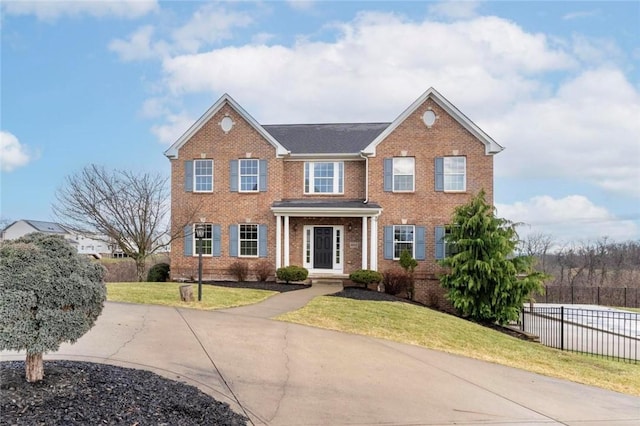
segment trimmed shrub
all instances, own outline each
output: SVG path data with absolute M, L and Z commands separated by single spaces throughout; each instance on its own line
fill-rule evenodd
M 382 274 L 374 270 L 365 270 L 361 269 L 357 270 L 350 274 L 349 279 L 355 283 L 362 284 L 366 287 L 370 284 L 374 283 L 378 283 L 382 282 L 383 278 Z
M 167 263 L 157 263 L 150 268 L 147 277 L 147 282 L 166 282 L 169 277 L 170 269 L 170 265 Z
M 286 282 L 287 284 L 291 282 L 302 281 L 306 280 L 308 276 L 308 269 L 298 266 L 292 265 L 291 266 L 279 268 L 276 272 L 276 275 L 278 279 Z
M 409 273 L 413 273 L 415 268 L 417 267 L 418 263 L 412 256 L 410 250 L 404 249 L 401 253 L 399 261 L 400 265 L 403 269 Z
M 255 269 L 255 275 L 258 281 L 264 282 L 273 276 L 274 268 L 270 261 L 265 260 L 261 260 L 263 261 L 258 262 Z
M 383 272 L 383 281 L 385 289 L 385 293 L 392 295 L 397 295 L 404 292 L 406 293 L 411 287 L 413 281 L 411 275 L 405 271 L 400 269 L 393 269 Z
M 237 281 L 242 282 L 246 281 L 249 273 L 249 267 L 247 262 L 239 261 L 235 261 L 237 262 L 232 263 L 229 268 L 229 272 L 235 277 Z
M 0 243 L 0 350 L 26 350 L 25 370 L 27 382 L 41 381 L 44 376 L 43 353 L 58 350 L 62 342 L 74 342 L 90 330 L 101 313 L 106 296 L 104 280 L 105 270 L 100 264 L 91 262 L 84 256 L 77 254 L 76 250 L 63 237 L 38 233 L 32 233 L 18 239 Z

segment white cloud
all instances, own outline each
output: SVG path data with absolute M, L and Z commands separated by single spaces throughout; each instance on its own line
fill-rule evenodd
M 149 59 L 158 56 L 158 49 L 155 48 L 151 40 L 155 29 L 151 26 L 143 26 L 138 29 L 132 34 L 130 36 L 128 40 L 117 39 L 113 40 L 109 43 L 108 48 L 119 55 L 120 59 L 126 62 L 131 61 Z
M 465 1 L 455 0 L 444 0 L 430 5 L 428 9 L 431 14 L 442 17 L 456 19 L 461 19 L 476 17 L 477 9 L 481 2 L 470 0 Z
M 0 131 L 0 170 L 3 172 L 10 172 L 29 163 L 34 157 L 26 146 L 20 143 L 17 137 L 10 132 Z
M 601 12 L 598 10 L 590 10 L 588 11 L 578 11 L 565 14 L 562 18 L 564 20 L 568 20 L 581 19 L 594 17 L 600 15 Z
M 498 140 L 506 141 L 508 148 L 498 159 L 500 176 L 538 176 L 568 178 L 598 186 L 606 190 L 640 198 L 640 119 L 640 95 L 619 70 L 604 68 L 584 72 L 561 86 L 555 95 L 521 102 L 499 119 L 500 123 L 494 122 L 492 136 Z
M 291 8 L 298 10 L 308 10 L 313 9 L 317 2 L 313 0 L 288 0 L 287 2 Z
M 161 143 L 170 144 L 174 142 L 194 123 L 195 119 L 184 114 L 169 114 L 166 118 L 166 124 L 154 125 L 151 130 L 158 138 Z
M 517 202 L 513 204 L 496 204 L 497 215 L 515 222 L 521 222 L 526 224 L 519 228 L 519 234 L 523 238 L 530 234 L 541 233 L 551 235 L 558 245 L 569 242 L 596 240 L 606 236 L 615 241 L 624 241 L 640 238 L 640 230 L 634 221 L 617 217 L 604 207 L 596 205 L 583 195 L 571 195 L 563 198 L 555 199 L 549 196 L 537 196 L 525 201 Z
M 35 15 L 39 20 L 46 21 L 54 21 L 59 18 L 65 16 L 77 16 L 86 15 L 100 18 L 109 16 L 129 19 L 141 17 L 153 11 L 157 10 L 158 6 L 157 0 L 62 0 L 35 1 L 24 0 L 20 1 L 11 1 L 3 2 L 2 7 L 5 14 L 12 15 Z

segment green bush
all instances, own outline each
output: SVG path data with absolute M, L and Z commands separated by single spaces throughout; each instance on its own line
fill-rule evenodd
M 382 282 L 383 278 L 382 274 L 374 270 L 365 270 L 361 269 L 357 270 L 350 274 L 349 279 L 355 283 L 362 284 L 366 286 L 373 283 L 378 283 Z
M 410 291 L 412 286 L 413 278 L 409 273 L 404 270 L 400 269 L 393 269 L 383 272 L 383 282 L 385 289 L 385 293 L 392 295 L 397 295 L 401 293 Z
M 0 350 L 26 350 L 25 370 L 27 381 L 32 382 L 42 381 L 44 374 L 43 353 L 58 350 L 62 342 L 74 342 L 90 330 L 101 313 L 106 296 L 106 288 L 103 281 L 105 270 L 100 264 L 91 262 L 84 256 L 78 255 L 76 250 L 63 237 L 36 233 L 32 233 L 21 238 L 0 243 Z
M 166 282 L 169 277 L 170 269 L 170 265 L 166 263 L 158 263 L 153 265 L 148 272 L 147 277 L 147 282 Z
M 241 261 L 237 261 L 232 263 L 229 268 L 229 272 L 235 277 L 238 282 L 242 282 L 246 281 L 249 271 L 249 267 L 247 262 Z
M 409 273 L 413 273 L 415 268 L 417 267 L 418 263 L 412 256 L 410 250 L 404 249 L 401 253 L 399 261 L 400 265 L 403 269 Z
M 308 276 L 308 269 L 298 266 L 292 265 L 291 266 L 279 268 L 276 272 L 276 275 L 278 279 L 286 282 L 287 284 L 291 282 L 302 281 L 306 280 Z

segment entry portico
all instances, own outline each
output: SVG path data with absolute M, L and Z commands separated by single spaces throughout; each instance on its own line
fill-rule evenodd
M 309 270 L 310 275 L 344 275 L 347 251 L 359 253 L 359 262 L 362 269 L 377 269 L 378 263 L 377 255 L 378 221 L 382 209 L 377 203 L 366 203 L 362 200 L 346 200 L 342 201 L 301 199 L 277 201 L 273 203 L 271 209 L 276 218 L 276 268 L 297 264 L 290 259 L 301 259 L 300 264 Z M 353 241 L 352 232 L 360 232 L 359 241 Z M 292 249 L 301 253 L 291 253 Z M 302 231 L 302 236 L 296 231 Z

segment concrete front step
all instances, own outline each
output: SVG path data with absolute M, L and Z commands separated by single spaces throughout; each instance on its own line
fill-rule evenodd
M 330 285 L 343 286 L 343 281 L 342 279 L 332 278 L 311 278 L 311 282 L 312 286 L 315 285 Z

